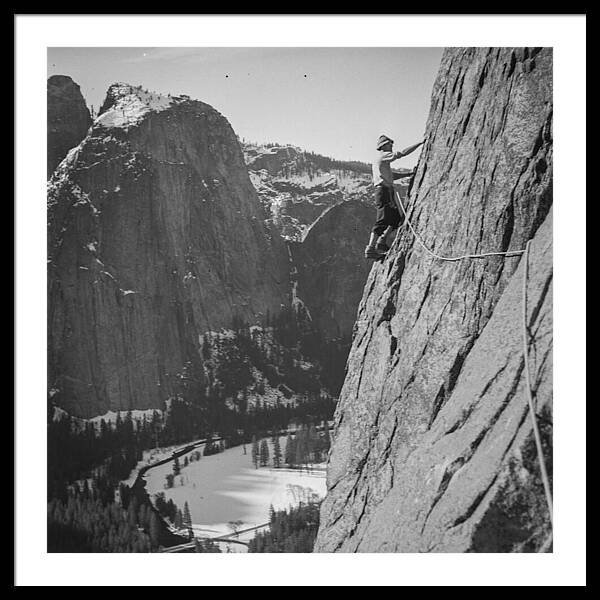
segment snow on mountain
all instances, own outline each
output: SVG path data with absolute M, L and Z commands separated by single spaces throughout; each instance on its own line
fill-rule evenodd
M 140 86 L 133 86 L 124 83 L 112 84 L 107 97 L 98 117 L 94 120 L 94 126 L 101 126 L 107 128 L 121 128 L 126 130 L 130 127 L 140 123 L 148 113 L 164 111 L 177 101 L 175 97 L 161 95 L 144 89 Z
M 372 187 L 370 165 L 358 162 L 335 160 L 289 145 L 241 143 L 251 180 L 259 196 L 268 215 L 268 221 L 274 225 L 282 236 L 290 240 L 301 241 L 309 228 L 328 208 L 345 201 L 356 199 L 370 205 L 372 201 Z

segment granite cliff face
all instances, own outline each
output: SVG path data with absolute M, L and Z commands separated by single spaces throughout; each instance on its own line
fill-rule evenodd
M 323 504 L 316 552 L 489 552 L 538 551 L 548 543 L 550 528 L 527 406 L 522 349 L 521 301 L 524 258 L 517 256 L 446 262 L 430 258 L 406 228 L 402 230 L 385 261 L 372 267 L 359 308 L 346 377 L 336 414 L 334 442 L 328 464 L 328 494 Z M 447 49 L 434 88 L 424 147 L 409 197 L 409 216 L 428 247 L 445 256 L 522 249 L 530 238 L 527 316 L 532 383 L 547 465 L 551 473 L 552 447 L 552 54 L 550 48 Z
M 49 388 L 60 406 L 79 416 L 93 416 L 111 410 L 159 407 L 174 389 L 184 367 L 188 373 L 201 373 L 199 346 L 203 332 L 230 326 L 234 318 L 251 323 L 262 322 L 268 310 L 273 315 L 289 304 L 289 264 L 283 240 L 265 224 L 265 214 L 250 181 L 239 144 L 227 120 L 209 105 L 183 97 L 163 97 L 123 83 L 110 87 L 104 104 L 87 137 L 63 161 L 48 184 L 48 324 Z
M 47 80 L 47 178 L 51 176 L 57 166 L 70 149 L 78 145 L 84 138 L 92 122 L 90 114 L 79 87 L 70 77 L 61 75 L 54 75 Z

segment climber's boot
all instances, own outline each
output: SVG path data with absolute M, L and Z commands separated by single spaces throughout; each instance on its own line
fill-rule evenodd
M 365 249 L 364 255 L 366 259 L 377 260 L 383 258 L 385 255 L 385 253 L 379 252 L 375 246 L 368 245 Z
M 377 242 L 375 248 L 375 250 L 383 254 L 387 253 L 388 252 L 390 248 L 383 237 L 380 237 Z

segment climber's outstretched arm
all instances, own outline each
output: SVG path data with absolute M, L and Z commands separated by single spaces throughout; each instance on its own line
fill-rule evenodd
M 406 156 L 410 154 L 415 151 L 418 147 L 424 144 L 425 140 L 423 140 L 418 143 L 408 147 L 404 149 L 400 152 L 401 156 Z

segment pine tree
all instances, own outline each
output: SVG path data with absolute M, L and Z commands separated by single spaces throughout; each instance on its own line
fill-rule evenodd
M 308 461 L 307 451 L 308 449 L 308 437 L 306 428 L 303 426 L 296 432 L 296 452 L 295 461 L 297 465 L 302 465 Z
M 183 526 L 187 528 L 189 537 L 192 538 L 193 536 L 192 524 L 192 520 L 188 502 L 186 501 L 184 505 L 183 518 Z
M 253 436 L 252 443 L 252 461 L 256 469 L 257 467 L 258 469 L 259 457 L 259 447 L 258 442 L 256 436 Z
M 278 436 L 275 436 L 273 443 L 273 464 L 275 468 L 280 468 L 281 464 L 282 454 L 281 448 Z
M 142 528 L 146 529 L 148 528 L 148 524 L 147 509 L 145 504 L 141 504 L 138 511 L 138 523 Z
M 132 441 L 134 429 L 132 413 L 131 409 L 129 409 L 126 414 L 125 419 L 123 425 L 124 431 L 126 438 L 126 442 L 129 443 Z
M 296 452 L 296 447 L 295 449 L 296 444 L 294 439 L 291 434 L 288 434 L 286 442 L 285 457 L 285 463 L 290 466 L 292 466 L 295 464 Z
M 161 420 L 158 411 L 154 410 L 152 414 L 151 429 L 153 436 L 155 448 L 159 448 L 159 442 L 160 436 L 159 436 L 161 428 Z
M 302 440 L 301 440 L 299 435 L 297 433 L 296 448 L 295 461 L 294 461 L 296 465 L 302 466 L 304 462 L 305 456 L 303 450 L 303 445 Z
M 88 481 L 86 478 L 83 482 L 81 493 L 83 499 L 86 500 L 89 498 L 90 492 Z
M 266 467 L 268 465 L 269 457 L 269 451 L 268 444 L 266 439 L 263 439 L 260 446 L 260 463 L 262 467 Z
M 158 548 L 160 541 L 160 536 L 161 530 L 160 521 L 157 515 L 154 511 L 151 511 L 149 532 L 151 543 L 153 548 Z
M 134 496 L 129 503 L 127 511 L 127 518 L 129 523 L 132 527 L 136 527 L 138 522 L 137 517 L 137 498 Z
M 173 475 L 176 476 L 180 474 L 181 470 L 180 462 L 177 456 L 174 460 L 173 465 Z
M 175 516 L 176 516 L 177 508 L 175 504 L 172 499 L 169 499 L 166 506 L 166 512 L 171 522 L 174 522 Z
M 183 515 L 181 509 L 177 509 L 176 516 L 175 514 L 174 524 L 175 528 L 179 529 L 183 528 Z
M 314 424 L 311 424 L 307 435 L 307 460 L 310 462 L 317 462 L 317 455 L 320 449 L 319 446 L 319 437 L 318 433 Z

